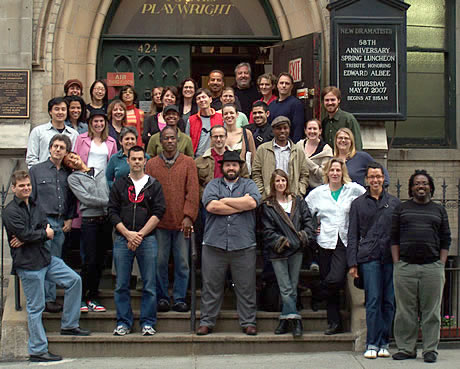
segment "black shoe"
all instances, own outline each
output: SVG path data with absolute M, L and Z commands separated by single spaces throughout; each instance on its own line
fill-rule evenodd
M 429 363 L 435 363 L 437 360 L 437 356 L 436 352 L 432 351 L 428 351 L 430 352 L 426 352 L 423 356 L 424 360 L 424 362 Z
M 172 306 L 172 310 L 178 312 L 187 312 L 189 311 L 189 307 L 187 303 L 183 302 L 177 302 Z
M 339 323 L 334 323 L 330 324 L 324 333 L 326 335 L 335 335 L 333 334 L 343 333 L 343 329 L 341 324 Z
M 286 319 L 281 319 L 277 328 L 275 329 L 274 333 L 278 335 L 284 334 L 288 333 L 291 329 L 291 324 L 290 320 Z
M 63 306 L 60 304 L 56 302 L 46 302 L 45 307 L 45 312 L 54 313 L 58 313 L 62 311 L 63 310 Z
M 293 330 L 292 328 L 293 337 L 296 338 L 302 337 L 303 333 L 303 329 L 302 320 L 300 319 L 294 319 L 293 322 Z
M 61 335 L 84 336 L 88 336 L 92 333 L 88 330 L 86 330 L 79 327 L 75 327 L 77 328 L 69 329 L 61 329 Z
M 58 355 L 55 355 L 49 352 L 47 352 L 42 354 L 36 355 L 30 355 L 29 360 L 29 361 L 34 362 L 43 362 L 58 361 L 62 360 L 62 357 Z
M 165 299 L 161 299 L 158 303 L 157 307 L 157 311 L 160 312 L 168 312 L 170 310 L 170 306 L 169 302 Z
M 416 358 L 416 353 L 412 353 L 410 354 L 403 351 L 396 352 L 398 353 L 393 354 L 392 358 L 395 360 L 399 360 L 414 359 Z

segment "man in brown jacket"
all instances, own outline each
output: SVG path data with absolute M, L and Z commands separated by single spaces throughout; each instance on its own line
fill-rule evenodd
M 170 307 L 170 300 L 168 290 L 168 265 L 171 249 L 174 257 L 174 272 L 173 303 L 172 310 L 184 313 L 190 309 L 185 301 L 189 278 L 189 250 L 186 239 L 190 238 L 193 228 L 193 223 L 197 217 L 199 205 L 199 189 L 196 165 L 193 159 L 177 151 L 177 131 L 166 126 L 161 133 L 160 138 L 163 149 L 161 153 L 147 162 L 146 173 L 155 178 L 161 183 L 166 203 L 166 211 L 157 228 L 156 234 L 159 245 L 157 273 L 157 289 L 158 311 L 168 311 Z

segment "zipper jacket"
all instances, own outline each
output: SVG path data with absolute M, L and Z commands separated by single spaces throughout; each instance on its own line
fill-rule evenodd
M 142 189 L 137 197 L 136 197 L 134 184 L 129 176 L 118 178 L 112 187 L 109 198 L 109 219 L 114 227 L 121 222 L 129 231 L 138 231 L 143 228 L 146 223 L 152 216 L 156 216 L 161 219 L 166 209 L 165 201 L 161 185 L 157 180 L 149 176 L 147 183 Z

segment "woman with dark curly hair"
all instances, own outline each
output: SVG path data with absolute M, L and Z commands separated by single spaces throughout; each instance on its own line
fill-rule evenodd
M 120 89 L 119 94 L 119 98 L 126 106 L 126 126 L 134 126 L 138 133 L 137 145 L 143 146 L 141 135 L 143 131 L 144 119 L 144 111 L 136 107 L 135 104 L 137 100 L 137 93 L 131 85 L 125 85 Z
M 198 107 L 194 98 L 197 87 L 198 89 L 196 81 L 191 77 L 184 79 L 180 86 L 179 91 L 180 96 L 179 101 L 179 109 L 181 117 L 185 123 L 190 116 L 198 112 Z

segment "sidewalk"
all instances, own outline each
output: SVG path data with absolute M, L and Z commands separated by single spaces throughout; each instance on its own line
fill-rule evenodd
M 46 367 L 72 369 L 90 368 L 107 369 L 153 368 L 160 369 L 263 369 L 297 369 L 301 368 L 324 369 L 338 369 L 342 368 L 351 369 L 362 369 L 397 368 L 412 369 L 429 368 L 456 369 L 460 368 L 460 350 L 452 349 L 439 350 L 438 362 L 434 364 L 424 363 L 420 351 L 417 360 L 394 361 L 390 358 L 372 360 L 364 359 L 362 354 L 343 352 L 269 355 L 231 355 L 209 356 L 181 357 L 122 358 L 66 359 L 60 362 L 53 363 L 5 362 L 0 363 L 0 367 L 9 369 L 22 368 L 42 368 Z

